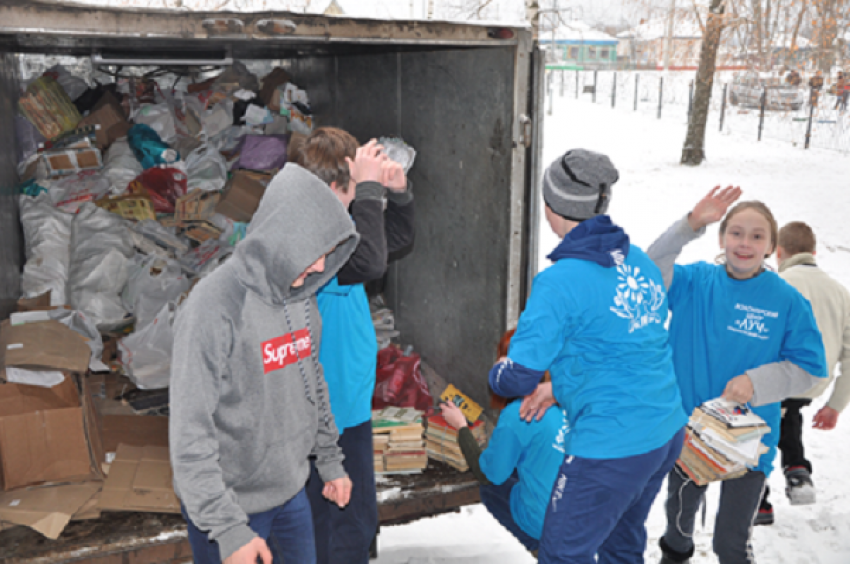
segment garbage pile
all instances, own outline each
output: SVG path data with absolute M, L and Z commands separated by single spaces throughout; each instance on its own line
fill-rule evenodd
M 260 79 L 238 61 L 216 76 L 178 90 L 164 89 L 150 77 L 120 78 L 112 84 L 92 84 L 57 65 L 30 82 L 20 96 L 15 124 L 19 152 L 20 208 L 26 255 L 18 310 L 0 327 L 0 386 L 0 486 L 0 530 L 9 525 L 27 525 L 55 539 L 70 520 L 97 518 L 101 511 L 180 512 L 179 504 L 172 490 L 168 460 L 168 418 L 142 415 L 168 415 L 168 392 L 175 313 L 195 283 L 225 262 L 243 236 L 269 182 L 313 127 L 309 98 L 280 67 Z
M 268 183 L 313 127 L 309 98 L 284 69 L 276 68 L 260 80 L 238 61 L 218 75 L 179 90 L 162 88 L 153 78 L 123 78 L 109 84 L 90 84 L 57 65 L 29 83 L 18 101 L 19 114 L 15 121 L 19 149 L 20 205 L 27 257 L 22 283 L 24 302 L 40 301 L 40 308 L 68 309 L 77 312 L 103 335 L 117 337 L 117 365 L 142 390 L 168 387 L 172 338 L 171 327 L 177 306 L 195 283 L 225 261 L 242 238 Z M 40 379 L 18 374 L 18 383 L 34 383 Z

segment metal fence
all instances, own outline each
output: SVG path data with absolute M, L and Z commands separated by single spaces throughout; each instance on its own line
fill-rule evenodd
M 810 92 L 806 94 L 807 103 L 797 110 L 772 110 L 763 103 L 751 106 L 733 105 L 729 102 L 728 90 L 733 77 L 731 72 L 718 72 L 715 78 L 709 109 L 708 128 L 746 137 L 759 141 L 763 138 L 779 139 L 803 148 L 815 147 L 850 154 L 850 109 L 840 109 L 837 97 L 821 92 L 817 104 L 812 105 Z M 619 111 L 630 111 L 650 114 L 660 119 L 678 119 L 686 123 L 691 112 L 695 72 L 647 71 L 619 71 L 549 70 L 547 76 L 550 114 L 553 96 L 570 97 L 606 106 Z

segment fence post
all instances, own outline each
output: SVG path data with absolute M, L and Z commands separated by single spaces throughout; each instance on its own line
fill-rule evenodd
M 552 98 L 553 100 L 552 89 L 552 84 L 554 72 L 550 70 L 547 76 L 547 91 L 546 93 L 548 105 L 547 114 L 552 116 L 553 108 L 553 103 Z
M 660 119 L 662 114 L 663 94 L 663 86 L 664 80 L 663 76 L 659 78 L 659 98 L 657 114 L 657 118 Z
M 814 108 L 814 88 L 810 88 L 810 110 L 808 122 L 807 129 L 805 137 L 805 149 L 808 149 L 810 145 Z
M 725 83 L 723 90 L 723 96 L 721 104 L 720 122 L 719 131 L 722 132 L 723 128 L 726 108 L 727 98 L 727 93 L 728 83 Z
M 561 69 L 559 73 L 560 77 L 560 97 L 564 97 L 565 77 L 565 71 Z
M 613 76 L 612 92 L 611 103 L 611 108 L 615 108 L 616 101 L 617 83 L 617 73 L 615 72 L 614 71 Z
M 594 70 L 594 81 L 592 99 L 592 103 L 596 103 L 597 92 L 598 78 L 598 70 Z
M 635 83 L 634 106 L 634 111 L 637 111 L 638 106 L 639 88 L 639 79 L 640 75 L 639 74 L 635 74 Z
M 758 135 L 758 141 L 761 141 L 764 122 L 765 112 L 767 93 L 767 88 L 765 87 L 762 92 L 760 110 L 759 122 Z
M 580 70 L 576 69 L 575 74 L 576 81 L 575 92 L 575 98 L 578 99 L 579 97 L 579 71 Z
M 693 100 L 694 86 L 694 82 L 692 79 L 689 83 L 689 92 L 688 109 L 687 114 L 689 120 L 692 114 Z

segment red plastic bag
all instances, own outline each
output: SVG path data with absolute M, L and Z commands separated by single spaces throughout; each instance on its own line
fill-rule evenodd
M 376 376 L 376 385 L 373 397 L 373 409 L 381 409 L 388 406 L 409 407 L 425 411 L 431 407 L 433 400 L 420 370 L 421 356 L 415 353 L 405 357 L 396 347 L 391 346 L 379 351 Z
M 129 190 L 131 194 L 140 193 L 147 194 L 153 203 L 156 213 L 170 214 L 175 212 L 175 201 L 187 193 L 187 175 L 178 169 L 153 167 L 146 170 L 130 183 Z

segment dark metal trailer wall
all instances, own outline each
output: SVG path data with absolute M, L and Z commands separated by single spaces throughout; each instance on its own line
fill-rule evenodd
M 340 126 L 362 141 L 382 135 L 401 135 L 418 153 L 410 175 L 416 199 L 416 241 L 411 252 L 391 265 L 386 292 L 404 343 L 410 343 L 442 377 L 456 383 L 482 404 L 488 404 L 486 377 L 501 332 L 517 319 L 534 261 L 527 250 L 534 235 L 534 192 L 536 153 L 529 114 L 533 107 L 530 32 L 513 28 L 510 39 L 498 39 L 486 28 L 454 24 L 365 21 L 284 15 L 311 36 L 259 40 L 246 28 L 259 29 L 282 14 L 178 14 L 162 20 L 162 14 L 90 8 L 83 10 L 9 0 L 10 6 L 0 9 L 0 59 L 3 81 L 0 97 L 0 186 L 0 319 L 6 316 L 18 294 L 22 264 L 20 229 L 13 189 L 15 179 L 14 116 L 17 97 L 15 52 L 86 56 L 101 50 L 171 58 L 204 57 L 210 52 L 226 52 L 238 59 L 282 59 L 298 85 L 309 93 L 317 124 Z M 196 30 L 212 18 L 239 20 L 245 28 L 240 35 L 199 37 Z M 146 26 L 159 28 L 157 38 L 144 34 Z

